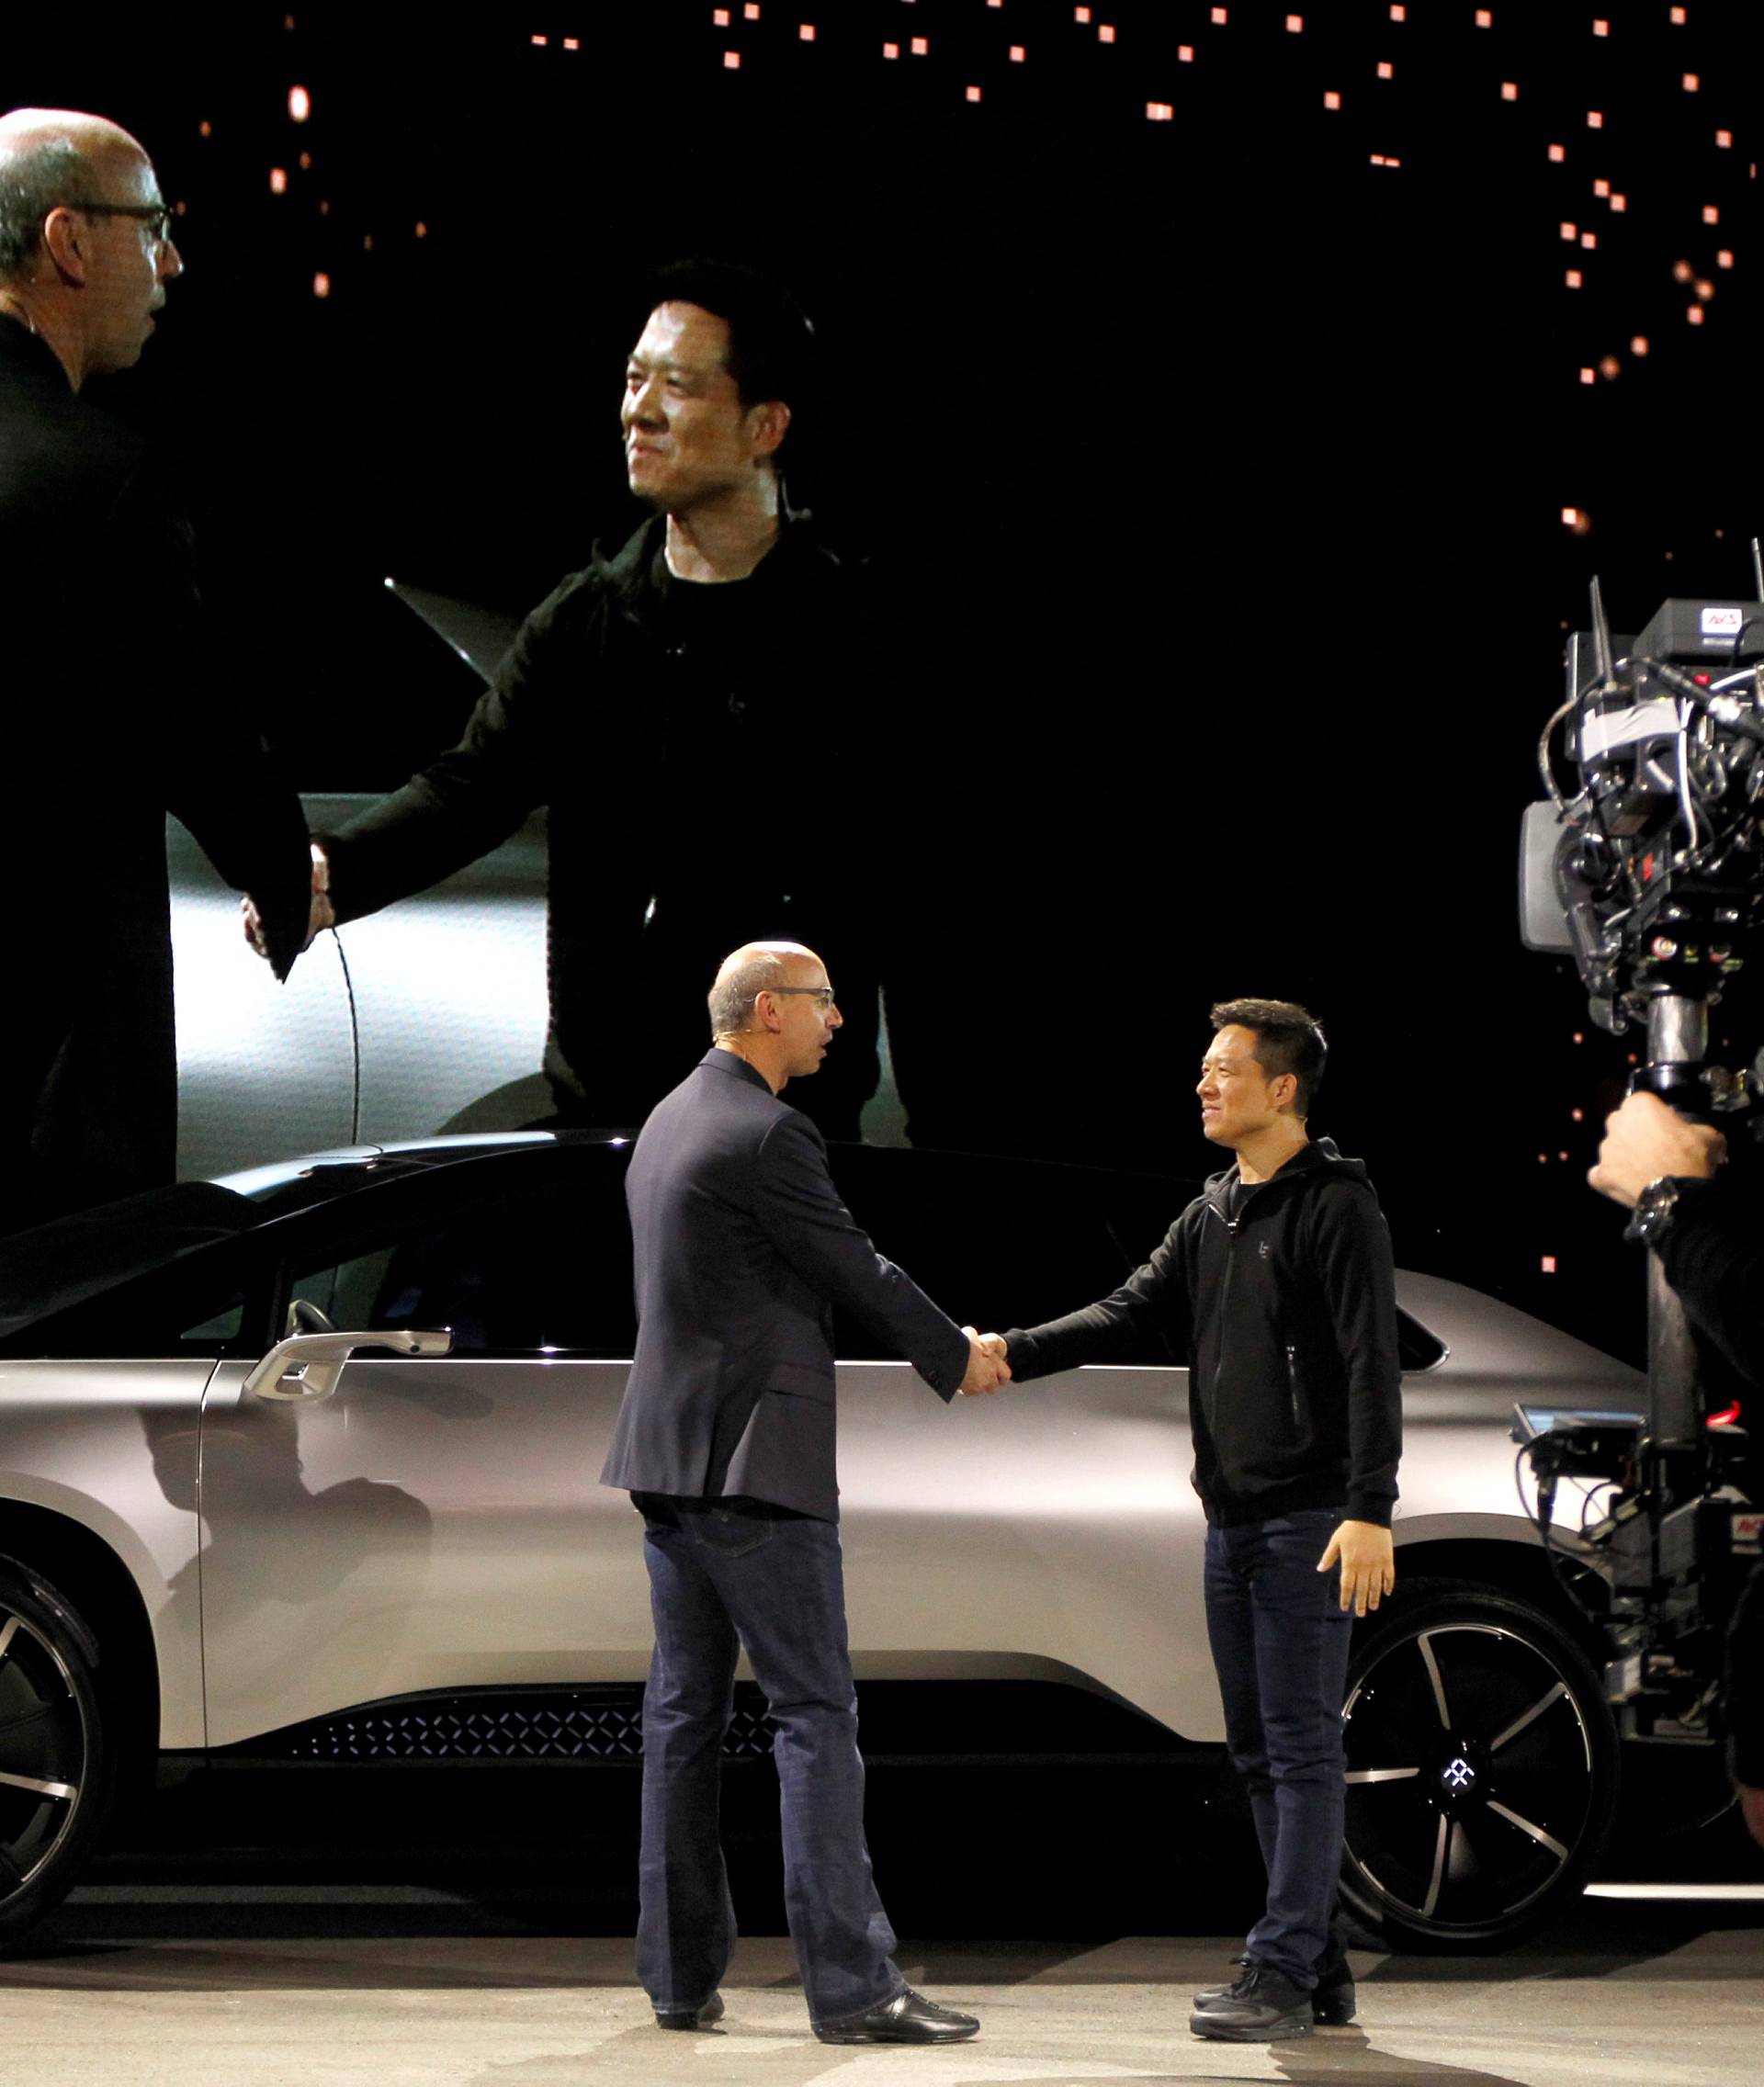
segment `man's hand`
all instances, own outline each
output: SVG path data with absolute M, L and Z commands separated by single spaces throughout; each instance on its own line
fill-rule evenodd
M 969 1341 L 969 1365 L 957 1389 L 963 1394 L 974 1395 L 993 1393 L 1001 1384 L 1011 1381 L 1011 1373 L 1006 1358 L 1006 1343 L 996 1335 L 979 1336 L 972 1326 L 963 1329 Z
M 1344 1519 L 1337 1528 L 1317 1569 L 1321 1574 L 1340 1563 L 1340 1608 L 1363 1618 L 1379 1607 L 1381 1597 L 1391 1593 L 1395 1584 L 1393 1539 L 1389 1529 L 1361 1520 Z
M 1726 1156 L 1725 1140 L 1717 1130 L 1684 1118 L 1652 1093 L 1638 1090 L 1608 1117 L 1597 1163 L 1587 1175 L 1589 1186 L 1626 1207 L 1634 1208 L 1644 1188 L 1662 1177 L 1710 1178 Z
M 309 949 L 319 933 L 336 923 L 329 895 L 329 863 L 321 844 L 313 842 L 310 844 L 312 867 L 308 931 L 301 949 Z M 266 960 L 269 954 L 261 917 L 253 898 L 248 894 L 241 900 L 245 938 L 258 955 Z
M 1744 1784 L 1736 1784 L 1736 1788 L 1747 1827 L 1755 1841 L 1764 1847 L 1764 1788 Z

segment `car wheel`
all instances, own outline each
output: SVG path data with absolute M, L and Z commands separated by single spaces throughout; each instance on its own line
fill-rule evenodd
M 40 1576 L 11 1561 L 0 1561 L 0 1938 L 20 1935 L 60 1901 L 74 1883 L 105 1815 L 113 1779 L 94 1675 L 97 1660 L 96 1641 L 70 1602 Z
M 1614 1808 L 1618 1777 L 1617 1733 L 1593 1667 L 1561 1627 L 1523 1601 L 1464 1584 L 1413 1582 L 1355 1639 L 1344 1711 L 1348 1782 L 1342 1878 L 1344 1897 L 1393 1941 L 1434 1948 L 1502 1946 L 1541 1924 L 1577 1893 L 1601 1846 Z

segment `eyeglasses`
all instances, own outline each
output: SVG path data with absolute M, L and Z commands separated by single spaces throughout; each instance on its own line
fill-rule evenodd
M 143 221 L 155 243 L 164 244 L 169 239 L 174 209 L 163 203 L 152 205 L 126 205 L 89 202 L 74 202 L 63 207 L 87 214 L 130 217 Z
M 830 986 L 810 987 L 775 987 L 763 989 L 777 996 L 791 995 L 807 995 L 814 997 L 820 1010 L 825 1012 L 833 1007 L 835 997 L 833 988 Z

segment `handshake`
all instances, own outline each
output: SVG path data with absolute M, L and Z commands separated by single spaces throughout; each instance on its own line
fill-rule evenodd
M 990 1393 L 1012 1380 L 1005 1339 L 996 1333 L 978 1334 L 973 1326 L 965 1326 L 963 1330 L 969 1341 L 969 1364 L 958 1388 L 960 1393 L 969 1395 Z
M 335 925 L 335 916 L 329 896 L 330 866 L 323 849 L 318 842 L 311 842 L 311 894 L 308 928 L 302 949 L 310 948 L 319 933 Z M 245 938 L 257 955 L 268 960 L 269 951 L 259 909 L 249 893 L 241 901 Z

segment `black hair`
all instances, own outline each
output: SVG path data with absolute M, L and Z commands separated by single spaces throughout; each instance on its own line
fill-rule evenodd
M 1296 1003 L 1260 998 L 1239 998 L 1214 1005 L 1209 1013 L 1214 1032 L 1234 1025 L 1250 1030 L 1256 1037 L 1254 1058 L 1269 1079 L 1292 1074 L 1297 1084 L 1294 1112 L 1302 1122 L 1307 1115 L 1326 1068 L 1328 1047 L 1324 1032 L 1313 1015 Z
M 816 357 L 815 329 L 797 301 L 776 283 L 744 265 L 718 260 L 686 259 L 669 264 L 650 278 L 646 311 L 670 301 L 693 303 L 726 322 L 729 336 L 724 365 L 734 380 L 742 408 L 777 400 L 791 408 L 793 436 L 810 404 Z

